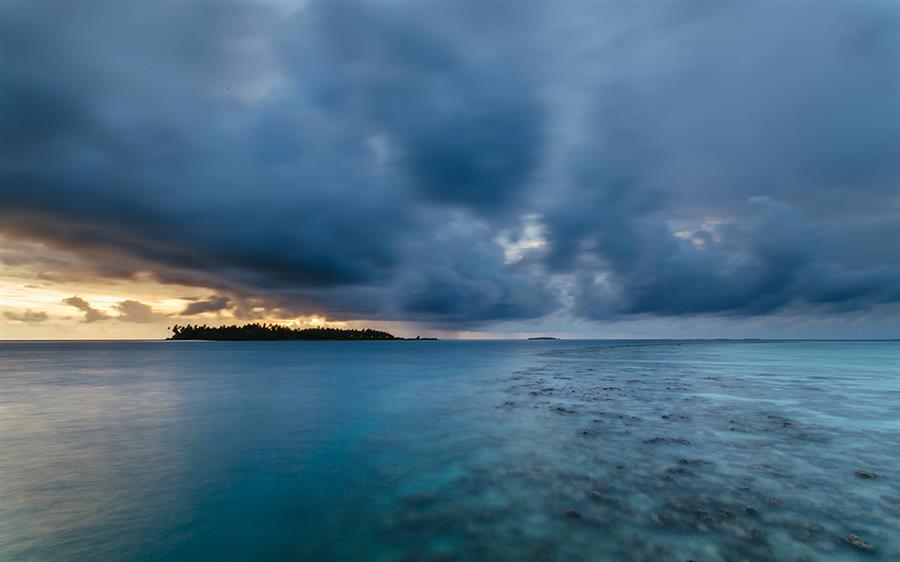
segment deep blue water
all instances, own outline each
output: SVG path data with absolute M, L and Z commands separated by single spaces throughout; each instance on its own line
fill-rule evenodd
M 0 343 L 2 407 L 0 414 L 0 557 L 4 560 L 460 560 L 559 561 L 900 560 L 900 343 L 884 342 L 463 342 L 204 342 Z M 878 474 L 869 480 L 855 475 L 860 469 Z

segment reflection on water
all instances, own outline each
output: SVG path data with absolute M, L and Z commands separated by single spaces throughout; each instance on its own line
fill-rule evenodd
M 548 342 L 3 343 L 0 347 L 2 406 L 0 432 L 0 558 L 7 560 L 186 560 L 190 559 L 405 560 L 789 560 L 897 560 L 900 550 L 900 344 L 887 342 L 774 342 L 770 343 Z

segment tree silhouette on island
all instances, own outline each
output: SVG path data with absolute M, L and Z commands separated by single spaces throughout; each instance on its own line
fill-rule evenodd
M 321 327 L 311 328 L 293 328 L 276 324 L 251 323 L 243 325 L 213 326 L 201 325 L 176 325 L 171 328 L 172 334 L 167 340 L 202 340 L 225 341 L 281 341 L 300 340 L 305 341 L 350 340 L 354 341 L 371 340 L 379 341 L 396 340 L 433 340 L 437 338 L 403 338 L 397 337 L 387 332 L 370 329 L 345 329 Z

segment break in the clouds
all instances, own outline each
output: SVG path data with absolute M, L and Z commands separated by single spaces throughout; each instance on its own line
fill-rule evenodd
M 726 315 L 742 318 L 801 310 L 805 314 L 894 310 L 900 296 L 900 15 L 891 3 L 521 3 L 360 2 L 258 3 L 53 3 L 5 2 L 0 23 L 0 194 L 3 234 L 79 253 L 93 274 L 118 279 L 150 273 L 161 282 L 212 289 L 218 296 L 187 304 L 183 316 L 227 310 L 249 319 L 261 308 L 350 319 L 411 320 L 442 326 L 469 326 L 561 314 L 595 320 Z M 147 323 L 158 316 L 141 302 L 121 302 L 116 318 Z M 66 302 L 84 312 L 88 323 L 109 317 L 75 296 Z

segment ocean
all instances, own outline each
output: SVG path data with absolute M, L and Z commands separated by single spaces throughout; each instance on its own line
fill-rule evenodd
M 0 560 L 61 560 L 558 561 L 843 561 L 900 560 L 900 342 L 828 341 L 629 341 L 182 342 L 3 342 L 0 351 Z

